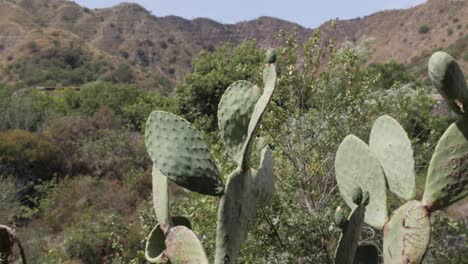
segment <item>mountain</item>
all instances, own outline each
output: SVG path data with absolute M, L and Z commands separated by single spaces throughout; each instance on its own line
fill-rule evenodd
M 254 20 L 230 24 L 223 24 L 204 18 L 189 20 L 175 16 L 157 17 L 137 4 L 125 3 L 109 8 L 91 10 L 80 6 L 71 1 L 59 0 L 0 0 L 0 65 L 5 68 L 14 61 L 31 56 L 26 47 L 33 42 L 45 43 L 60 31 L 59 42 L 76 41 L 94 58 L 100 58 L 110 62 L 113 66 L 127 62 L 138 76 L 138 80 L 143 81 L 150 76 L 169 86 L 182 80 L 183 76 L 191 70 L 191 60 L 203 49 L 210 50 L 224 42 L 238 43 L 247 38 L 255 38 L 262 47 L 275 46 L 274 36 L 281 28 L 288 32 L 297 31 L 299 42 L 305 42 L 311 35 L 314 29 L 305 28 L 297 24 L 270 17 L 260 17 Z M 390 60 L 412 64 L 423 69 L 428 56 L 434 51 L 440 49 L 447 49 L 459 60 L 466 73 L 468 69 L 468 6 L 464 0 L 430 0 L 425 3 L 409 9 L 382 11 L 366 17 L 339 21 L 336 31 L 331 30 L 331 22 L 324 23 L 320 28 L 325 39 L 336 36 L 338 44 L 347 41 L 355 43 L 365 39 L 372 39 L 369 46 L 373 51 L 369 62 L 384 62 Z

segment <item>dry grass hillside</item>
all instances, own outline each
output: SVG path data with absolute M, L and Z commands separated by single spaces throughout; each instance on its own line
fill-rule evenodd
M 191 60 L 202 49 L 210 50 L 224 42 L 238 43 L 247 38 L 255 38 L 262 47 L 275 45 L 274 36 L 281 28 L 288 31 L 297 30 L 300 42 L 306 41 L 313 31 L 293 23 L 270 17 L 261 17 L 257 19 L 233 24 L 223 24 L 204 18 L 189 20 L 174 16 L 157 17 L 137 4 L 122 3 L 111 8 L 91 10 L 80 6 L 71 1 L 57 0 L 0 0 L 0 62 L 8 63 L 7 58 L 15 54 L 15 59 L 27 55 L 17 51 L 34 36 L 41 40 L 37 33 L 39 29 L 46 34 L 57 29 L 70 32 L 71 36 L 86 44 L 94 53 L 101 53 L 112 61 L 120 60 L 129 63 L 136 69 L 147 69 L 152 72 L 164 76 L 173 81 L 180 81 L 191 69 Z M 332 32 L 329 21 L 320 27 L 326 38 L 336 37 L 339 43 L 346 41 L 355 42 L 365 39 L 372 39 L 371 46 L 374 51 L 371 56 L 371 62 L 382 62 L 390 60 L 406 63 L 411 63 L 423 70 L 427 57 L 436 49 L 448 49 L 460 61 L 464 70 L 468 73 L 468 4 L 463 0 L 432 0 L 410 9 L 384 11 L 365 17 L 348 20 L 339 21 L 337 30 Z

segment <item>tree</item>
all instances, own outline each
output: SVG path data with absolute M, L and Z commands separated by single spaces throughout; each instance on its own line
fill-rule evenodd
M 218 102 L 224 92 L 231 83 L 237 80 L 248 80 L 257 83 L 261 78 L 261 67 L 263 59 L 262 53 L 257 49 L 255 41 L 248 40 L 235 47 L 231 43 L 218 48 L 212 52 L 203 51 L 193 63 L 194 67 L 194 72 L 190 74 L 184 79 L 183 83 L 176 88 L 176 98 L 178 102 L 179 110 L 180 114 L 193 123 L 199 128 L 208 132 L 216 131 L 217 125 L 217 121 L 216 117 Z

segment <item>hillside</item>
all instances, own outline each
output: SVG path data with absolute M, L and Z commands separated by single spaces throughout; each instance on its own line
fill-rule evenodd
M 233 24 L 223 24 L 204 18 L 189 20 L 174 16 L 156 17 L 137 4 L 122 3 L 111 8 L 89 10 L 70 1 L 58 0 L 0 0 L 0 62 L 4 67 L 10 63 L 28 56 L 28 53 L 17 52 L 20 47 L 31 41 L 31 36 L 41 39 L 37 32 L 51 33 L 58 28 L 85 43 L 90 49 L 116 64 L 126 62 L 137 72 L 142 69 L 167 78 L 172 81 L 180 81 L 191 69 L 191 60 L 203 49 L 210 50 L 224 42 L 238 43 L 247 38 L 255 38 L 262 47 L 275 46 L 274 35 L 281 29 L 291 32 L 296 28 L 300 42 L 306 41 L 314 29 L 309 29 L 290 22 L 270 17 L 261 17 L 257 19 Z M 329 21 L 320 27 L 326 39 L 335 36 L 339 44 L 345 41 L 358 42 L 364 39 L 372 39 L 371 43 L 372 53 L 370 62 L 381 62 L 392 60 L 421 67 L 432 51 L 439 49 L 449 49 L 459 59 L 464 70 L 468 69 L 467 41 L 468 25 L 468 7 L 464 1 L 444 0 L 432 0 L 411 9 L 383 11 L 366 17 L 339 21 L 337 30 L 332 32 Z M 164 85 L 171 85 L 171 82 L 165 81 Z

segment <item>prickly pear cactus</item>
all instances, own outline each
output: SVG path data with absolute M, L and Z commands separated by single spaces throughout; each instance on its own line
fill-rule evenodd
M 266 65 L 265 71 L 267 78 L 262 94 L 256 103 L 248 124 L 241 133 L 246 136 L 242 145 L 237 169 L 230 174 L 227 182 L 225 192 L 221 199 L 218 211 L 218 219 L 216 245 L 215 264 L 221 264 L 234 263 L 241 246 L 246 238 L 248 229 L 253 220 L 255 214 L 255 210 L 258 203 L 266 203 L 273 197 L 275 189 L 274 185 L 273 160 L 269 148 L 265 147 L 262 151 L 262 157 L 260 166 L 256 172 L 250 168 L 250 159 L 256 132 L 261 119 L 272 96 L 275 87 L 276 79 L 276 72 L 275 65 L 271 63 Z M 230 96 L 231 91 L 227 91 L 222 97 Z M 225 101 L 221 98 L 221 102 Z
M 464 75 L 459 66 L 452 56 L 444 52 L 439 51 L 433 54 L 430 59 L 428 65 L 428 74 L 432 82 L 439 92 L 445 99 L 452 110 L 457 113 L 464 116 L 468 116 L 468 91 L 466 82 L 464 78 Z
M 150 233 L 147 240 L 145 248 L 145 256 L 148 261 L 152 263 L 169 263 L 169 258 L 166 251 L 166 233 L 170 228 L 161 228 L 160 224 L 157 224 Z M 189 220 L 184 217 L 171 217 L 171 225 L 178 226 L 183 226 L 191 230 L 191 225 Z
M 385 173 L 389 189 L 399 197 L 407 201 L 413 199 L 416 193 L 415 178 L 415 173 L 413 153 L 411 143 L 406 133 L 401 125 L 394 119 L 387 115 L 380 117 L 375 121 L 371 131 L 369 142 L 369 146 L 379 161 Z
M 396 210 L 388 223 L 386 223 L 384 230 L 384 237 L 383 250 L 385 263 L 397 264 L 408 263 L 420 263 L 422 260 L 429 244 L 430 238 L 430 221 L 428 212 L 421 202 L 412 200 Z
M 184 226 L 177 226 L 170 229 L 167 233 L 167 237 L 165 241 L 166 250 L 166 254 L 170 260 L 172 264 L 183 264 L 190 263 L 205 264 L 209 264 L 208 259 L 200 242 L 195 234 L 188 228 Z
M 468 192 L 468 119 L 461 119 L 449 127 L 439 140 L 431 160 L 429 166 L 425 189 L 422 201 L 424 205 L 432 211 L 444 208 L 467 196 Z
M 382 169 L 377 159 L 368 146 L 360 139 L 353 135 L 349 135 L 342 142 L 336 154 L 335 163 L 335 168 L 336 178 L 340 193 L 348 206 L 353 210 L 357 206 L 353 201 L 353 195 L 356 189 L 361 188 L 363 192 L 368 192 L 370 197 L 370 202 L 367 208 L 364 220 L 368 224 L 378 229 L 382 228 L 387 219 L 387 210 L 386 187 L 385 177 Z
M 218 108 L 218 125 L 220 129 L 221 137 L 225 144 L 227 152 L 232 159 L 239 165 L 241 162 L 243 155 L 243 147 L 248 135 L 247 134 L 250 119 L 256 103 L 261 96 L 261 92 L 258 87 L 247 81 L 236 81 L 228 87 L 220 101 Z
M 335 252 L 335 258 L 334 260 L 336 264 L 353 264 L 355 257 L 356 250 L 358 246 L 360 236 L 361 228 L 364 222 L 364 218 L 366 209 L 365 206 L 367 205 L 363 202 L 362 195 L 362 190 L 358 188 L 354 196 L 357 207 L 353 209 L 345 223 L 339 223 L 340 226 L 342 226 L 342 233 L 339 240 L 338 245 Z
M 356 250 L 355 257 L 353 263 L 354 264 L 375 264 L 379 263 L 379 254 L 380 256 L 379 249 L 373 244 L 362 244 L 364 245 L 359 245 Z
M 266 204 L 273 198 L 275 190 L 272 152 L 266 144 L 262 144 L 260 165 L 257 170 L 251 169 L 250 159 L 257 128 L 271 98 L 276 84 L 275 55 L 273 51 L 269 51 L 264 73 L 264 91 L 246 81 L 237 81 L 227 88 L 219 104 L 218 123 L 228 155 L 239 165 L 228 177 L 226 188 L 221 180 L 218 169 L 205 142 L 198 131 L 191 126 L 189 122 L 182 118 L 166 112 L 158 111 L 151 113 L 148 119 L 145 135 L 145 141 L 148 152 L 153 162 L 153 201 L 157 218 L 159 223 L 150 234 L 146 246 L 146 259 L 153 263 L 209 263 L 200 241 L 190 229 L 190 222 L 185 218 L 170 217 L 168 189 L 168 180 L 188 189 L 203 194 L 221 196 L 218 217 L 215 263 L 233 263 L 247 235 L 248 229 L 254 217 L 257 204 Z
M 153 200 L 153 204 L 156 214 L 157 219 L 160 224 L 164 226 L 171 225 L 170 215 L 169 210 L 168 184 L 168 178 L 161 173 L 157 167 L 157 166 L 153 165 L 152 174 L 152 180 Z
M 370 198 L 370 203 L 366 210 L 365 221 L 376 228 L 381 226 L 383 219 L 374 217 L 377 210 L 386 211 L 385 178 L 389 190 L 401 198 L 408 201 L 394 212 L 390 219 L 383 224 L 384 236 L 383 254 L 385 263 L 397 264 L 406 263 L 421 263 L 429 245 L 430 237 L 430 213 L 449 206 L 455 202 L 465 198 L 468 194 L 468 117 L 464 107 L 468 102 L 468 89 L 462 73 L 457 63 L 447 53 L 437 52 L 431 58 L 429 65 L 429 76 L 438 90 L 447 101 L 453 110 L 464 117 L 449 127 L 438 142 L 430 162 L 424 193 L 422 201 L 408 200 L 413 198 L 415 194 L 415 179 L 413 153 L 409 139 L 403 129 L 396 120 L 388 116 L 383 116 L 376 120 L 373 126 L 369 142 L 370 148 L 359 139 L 351 135 L 345 138 L 336 154 L 335 167 L 338 186 L 345 201 L 353 210 L 356 206 L 351 203 L 352 199 L 351 192 L 352 188 L 360 187 L 364 190 L 369 190 Z M 360 197 L 359 193 L 354 195 L 354 200 L 358 201 Z M 374 197 L 379 200 L 377 207 L 373 201 Z M 379 168 L 383 168 L 384 174 Z
M 156 111 L 151 113 L 148 119 L 145 134 L 145 141 L 148 152 L 155 166 L 167 177 L 179 185 L 190 190 L 203 194 L 212 195 L 222 195 L 224 188 L 218 169 L 213 159 L 206 143 L 202 138 L 199 132 L 191 126 L 189 122 L 182 118 L 167 112 L 160 111 Z

